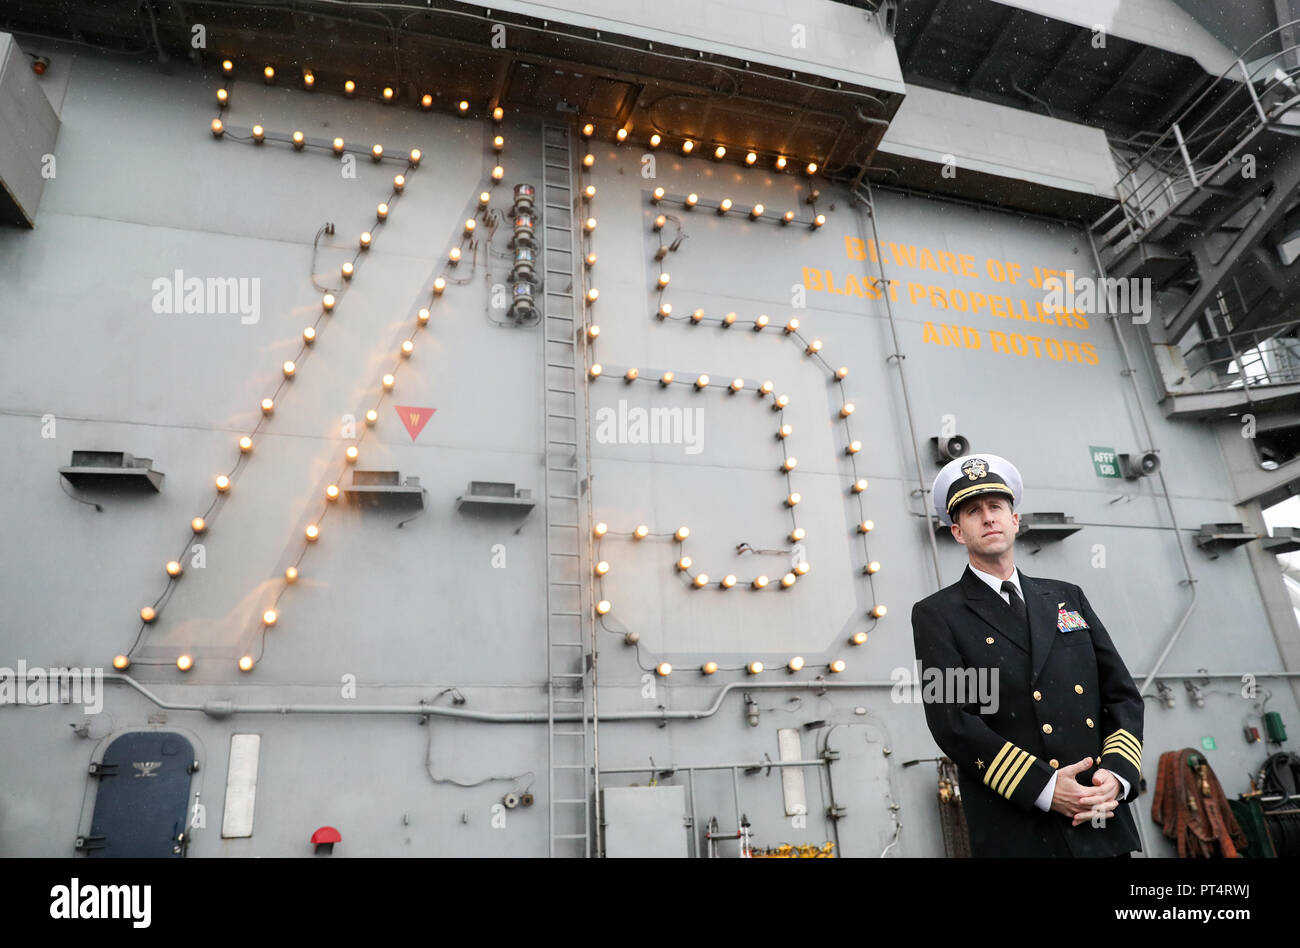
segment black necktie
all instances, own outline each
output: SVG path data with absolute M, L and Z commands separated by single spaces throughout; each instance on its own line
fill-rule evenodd
M 1008 594 L 1010 607 L 1014 610 L 1021 622 L 1027 622 L 1027 608 L 1020 596 L 1014 583 L 1010 580 L 1004 580 L 1001 586 L 1002 591 Z

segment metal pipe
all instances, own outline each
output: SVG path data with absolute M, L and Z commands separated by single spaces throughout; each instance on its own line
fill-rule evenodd
M 546 712 L 479 712 L 428 704 L 406 705 L 317 705 L 295 704 L 267 705 L 237 705 L 228 700 L 209 701 L 202 704 L 186 704 L 164 701 L 128 675 L 105 672 L 104 681 L 123 683 L 133 688 L 156 706 L 165 710 L 201 712 L 218 719 L 244 713 L 305 714 L 386 714 L 448 717 L 487 723 L 505 723 L 546 724 Z M 831 682 L 735 682 L 724 686 L 708 709 L 683 711 L 614 712 L 602 716 L 602 720 L 627 722 L 706 719 L 716 714 L 727 694 L 733 690 L 782 689 L 804 690 L 894 688 L 899 682 L 892 681 Z M 1158 680 L 1205 679 L 1241 680 L 1245 673 L 1209 672 L 1199 671 L 1153 674 L 1148 678 Z M 1300 678 L 1300 671 L 1251 672 L 1255 680 Z M 562 721 L 581 720 L 578 714 L 560 714 L 555 719 Z
M 823 759 L 809 760 L 783 761 L 770 760 L 734 763 L 678 765 L 657 766 L 652 770 L 656 774 L 663 775 L 678 771 L 692 772 L 706 770 L 764 769 L 773 768 L 821 766 L 829 763 Z M 602 773 L 611 774 L 644 774 L 648 769 L 642 765 L 635 767 L 605 768 Z
M 688 783 L 690 799 L 691 829 L 691 837 L 692 851 L 694 858 L 699 858 L 699 830 L 697 820 L 696 795 L 694 776 L 694 769 L 688 769 Z
M 880 274 L 882 294 L 893 340 L 894 351 L 892 356 L 896 361 L 903 396 L 905 412 L 917 475 L 923 515 L 927 521 L 926 533 L 929 540 L 937 588 L 942 588 L 943 584 L 939 561 L 938 548 L 934 530 L 929 528 L 929 511 L 927 503 L 927 488 L 925 484 L 915 426 L 903 363 L 905 357 L 902 353 L 897 327 L 890 299 L 889 287 L 883 266 L 883 255 L 877 252 L 877 267 Z M 874 246 L 878 249 L 880 245 L 873 194 L 870 183 L 863 177 L 860 182 L 866 191 L 867 197 L 865 201 L 854 190 L 853 195 L 862 203 L 866 204 L 870 219 Z M 856 220 L 861 239 L 866 239 L 860 216 Z
M 1143 695 L 1156 678 L 1163 663 L 1181 635 L 1195 607 L 1198 595 L 1195 578 L 1178 533 L 1177 521 L 1168 487 L 1162 471 L 1157 471 L 1157 476 L 1170 517 L 1174 537 L 1192 595 L 1186 609 L 1149 672 L 1139 688 L 1139 694 Z M 1106 318 L 1111 324 L 1122 354 L 1124 370 L 1132 386 L 1140 418 L 1147 437 L 1147 450 L 1156 451 L 1155 441 L 1136 379 L 1136 374 L 1116 315 L 1110 315 Z M 1106 279 L 1106 273 L 1097 250 L 1091 230 L 1084 227 L 1099 276 Z

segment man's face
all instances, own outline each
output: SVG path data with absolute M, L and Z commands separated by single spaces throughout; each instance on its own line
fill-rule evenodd
M 976 497 L 959 507 L 952 529 L 954 538 L 978 555 L 997 556 L 1011 549 L 1019 527 L 1019 515 L 1012 512 L 1010 500 L 1002 494 L 989 494 Z

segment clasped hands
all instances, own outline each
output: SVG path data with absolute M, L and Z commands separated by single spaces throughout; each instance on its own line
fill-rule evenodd
M 1082 785 L 1074 778 L 1076 774 L 1092 765 L 1094 759 L 1087 757 L 1076 763 L 1058 769 L 1051 810 L 1071 818 L 1073 827 L 1099 816 L 1103 822 L 1114 812 L 1120 802 L 1118 798 L 1121 787 L 1117 778 L 1108 771 L 1098 770 L 1093 777 L 1093 788 Z

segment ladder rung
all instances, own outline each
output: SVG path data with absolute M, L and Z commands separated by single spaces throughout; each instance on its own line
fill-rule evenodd
M 566 647 L 581 647 L 585 644 L 581 642 L 551 642 L 550 646 L 555 648 Z M 558 613 L 554 613 L 551 615 L 558 615 Z
M 560 494 L 548 494 L 548 500 L 577 500 L 580 498 L 576 495 Z M 548 470 L 562 472 L 574 472 L 575 469 L 561 468 L 548 468 Z
M 544 167 L 551 169 L 570 170 L 570 166 L 566 163 L 556 163 L 544 162 Z
M 589 801 L 585 798 L 560 798 L 553 801 L 556 804 L 573 804 L 586 805 Z
M 548 471 L 559 473 L 578 473 L 577 468 L 563 467 L 547 467 Z M 554 494 L 547 496 L 551 499 L 570 500 L 580 499 L 573 495 L 564 495 Z
M 548 387 L 547 392 L 562 394 L 575 395 L 576 391 L 573 389 L 564 389 L 552 387 Z
M 547 444 L 570 446 L 576 447 L 577 443 L 572 441 L 549 439 L 548 440 Z M 557 470 L 571 470 L 569 469 L 554 469 Z M 576 472 L 576 469 L 571 469 L 575 472 Z
M 587 840 L 587 834 L 576 833 L 574 834 L 553 834 L 551 838 L 554 839 L 578 839 Z
M 574 581 L 551 581 L 549 585 L 558 586 L 567 586 L 572 587 L 581 586 L 581 583 Z
M 553 616 L 568 616 L 575 617 L 584 615 L 585 613 L 574 611 L 557 611 L 559 610 L 549 613 Z
M 571 370 L 576 367 L 571 363 L 563 363 L 547 362 L 545 366 L 563 369 L 567 369 Z M 568 340 L 553 340 L 559 342 L 568 342 Z

